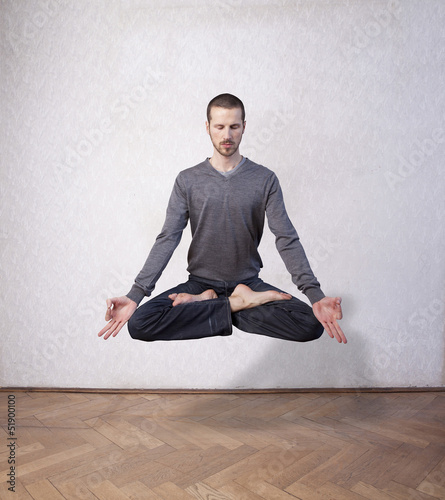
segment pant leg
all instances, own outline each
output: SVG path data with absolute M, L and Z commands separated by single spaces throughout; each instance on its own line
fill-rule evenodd
M 139 307 L 128 322 L 128 330 L 133 339 L 145 341 L 168 340 L 180 340 L 193 339 L 232 334 L 232 329 L 230 306 L 228 300 L 225 296 L 215 299 L 172 306 L 172 300 L 167 297 L 173 293 L 182 293 L 199 294 L 210 287 L 207 283 L 192 279 L 171 289 L 150 300 Z
M 234 326 L 243 331 L 292 341 L 303 342 L 315 340 L 319 338 L 323 332 L 323 327 L 316 318 L 313 313 L 312 308 L 305 303 L 294 297 L 290 300 L 274 301 L 254 308 L 242 310 L 232 314 L 232 321 Z M 255 291 L 259 292 L 273 289 L 274 290 L 282 291 L 275 287 L 263 282 L 259 277 L 251 282 L 245 284 Z

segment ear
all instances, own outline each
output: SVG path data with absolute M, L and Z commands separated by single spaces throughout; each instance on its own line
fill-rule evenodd
M 246 121 L 244 121 L 243 124 L 243 128 L 242 132 L 244 135 L 244 133 L 246 126 Z
M 209 128 L 209 124 L 206 120 L 205 125 L 206 123 L 206 130 L 209 135 L 210 135 Z

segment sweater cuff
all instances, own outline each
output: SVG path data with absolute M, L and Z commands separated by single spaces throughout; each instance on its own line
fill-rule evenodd
M 129 292 L 126 296 L 130 299 L 134 301 L 138 306 L 141 301 L 142 301 L 146 294 L 142 288 L 136 284 L 134 284 Z
M 325 297 L 325 295 L 322 291 L 321 288 L 317 287 L 318 288 L 310 288 L 305 291 L 305 294 L 308 298 L 312 305 Z

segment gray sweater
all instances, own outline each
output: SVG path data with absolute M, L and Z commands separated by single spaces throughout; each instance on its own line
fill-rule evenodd
M 144 265 L 127 296 L 138 304 L 145 296 L 149 296 L 179 243 L 184 229 L 190 219 L 192 239 L 188 254 L 188 272 L 196 276 L 213 280 L 240 281 L 257 275 L 262 267 L 262 261 L 258 251 L 266 214 L 269 227 L 276 239 L 276 246 L 295 284 L 313 303 L 325 297 L 311 269 L 296 231 L 287 215 L 278 179 L 272 171 L 247 159 L 230 175 L 224 176 L 214 169 L 208 159 L 198 165 L 180 172 L 176 179 L 168 205 L 165 223 Z

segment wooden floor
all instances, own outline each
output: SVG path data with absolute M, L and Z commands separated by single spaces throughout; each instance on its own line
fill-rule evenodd
M 402 393 L 289 393 L 243 394 L 98 394 L 50 392 L 15 392 L 16 481 L 14 493 L 8 491 L 11 450 L 8 446 L 8 393 L 0 393 L 0 499 L 66 500 L 104 499 L 180 500 L 184 499 L 287 500 L 296 499 L 319 500 L 412 500 L 445 499 L 445 392 Z

